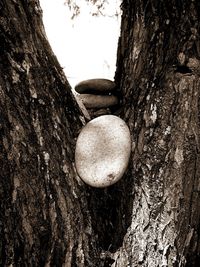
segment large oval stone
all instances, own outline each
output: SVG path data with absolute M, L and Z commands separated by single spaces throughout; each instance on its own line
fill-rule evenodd
M 128 127 L 124 121 L 118 117 L 113 115 L 104 115 L 90 121 L 82 130 L 79 135 L 77 140 L 75 152 L 75 163 L 78 174 L 83 181 L 91 186 L 103 188 L 111 185 L 117 182 L 123 175 L 127 168 L 130 156 L 131 150 L 131 140 L 130 133 Z
M 102 79 L 98 78 L 96 79 L 90 79 L 82 81 L 75 86 L 75 91 L 81 94 L 83 93 L 100 94 L 104 94 L 115 91 L 116 90 L 116 86 L 114 82 L 108 79 Z
M 116 96 L 110 95 L 102 95 L 84 94 L 80 94 L 79 96 L 86 108 L 105 108 L 113 106 L 118 104 L 118 98 Z

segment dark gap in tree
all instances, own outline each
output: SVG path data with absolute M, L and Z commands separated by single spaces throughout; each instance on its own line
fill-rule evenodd
M 71 266 L 76 267 L 77 267 L 76 259 L 76 255 L 77 245 L 73 247 L 75 248 L 72 249 L 72 261 Z
M 114 252 L 122 245 L 123 239 L 126 232 L 131 223 L 132 203 L 133 203 L 132 198 L 132 178 L 130 172 L 127 172 L 124 176 L 120 181 L 113 185 L 107 188 L 103 189 L 94 188 L 88 187 L 89 198 L 88 196 L 89 207 L 92 219 L 92 225 L 95 233 L 97 237 L 100 249 L 107 251 Z
M 192 71 L 189 67 L 185 66 L 177 66 L 177 70 L 176 68 L 175 72 L 183 73 L 184 74 L 188 73 L 192 73 Z
M 200 257 L 200 255 L 193 255 L 193 258 L 190 254 L 188 259 L 186 258 L 187 261 L 185 267 L 199 267 Z
M 114 260 L 109 257 L 107 257 L 104 262 L 104 263 L 103 267 L 111 267 L 112 265 L 115 261 L 116 260 Z
M 55 245 L 52 253 L 53 258 L 52 256 L 52 261 L 53 265 L 51 266 L 61 266 L 63 261 L 64 261 L 64 252 L 62 246 L 63 245 L 58 242 L 60 241 L 55 241 Z

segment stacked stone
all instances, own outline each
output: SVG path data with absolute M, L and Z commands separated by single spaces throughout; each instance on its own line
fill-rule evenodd
M 119 100 L 117 96 L 116 97 L 117 92 L 115 83 L 113 81 L 106 79 L 88 79 L 90 80 L 86 80 L 82 81 L 75 86 L 75 91 L 79 94 L 79 98 L 82 102 L 86 108 L 88 112 L 90 117 L 93 118 L 97 117 L 101 115 L 107 115 L 112 113 L 112 108 L 116 108 L 119 104 Z

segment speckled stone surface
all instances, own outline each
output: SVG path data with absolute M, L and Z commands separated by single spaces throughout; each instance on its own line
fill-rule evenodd
M 131 142 L 130 133 L 128 127 L 124 121 L 118 117 L 113 115 L 104 115 L 90 121 L 82 130 L 79 135 L 77 141 L 75 153 L 75 161 L 76 167 L 78 174 L 84 182 L 94 187 L 106 187 L 111 185 L 117 182 L 123 175 L 127 168 L 130 156 L 131 148 Z

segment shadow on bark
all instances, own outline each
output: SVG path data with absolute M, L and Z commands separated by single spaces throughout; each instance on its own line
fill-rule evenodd
M 88 196 L 89 207 L 92 219 L 92 225 L 101 249 L 106 251 L 115 252 L 122 244 L 125 233 L 126 235 L 127 229 L 131 223 L 131 218 L 133 198 L 133 189 L 131 185 L 133 184 L 131 175 L 130 171 L 128 171 L 121 180 L 114 185 L 104 189 L 100 189 L 96 188 L 88 187 L 88 191 L 89 197 Z

